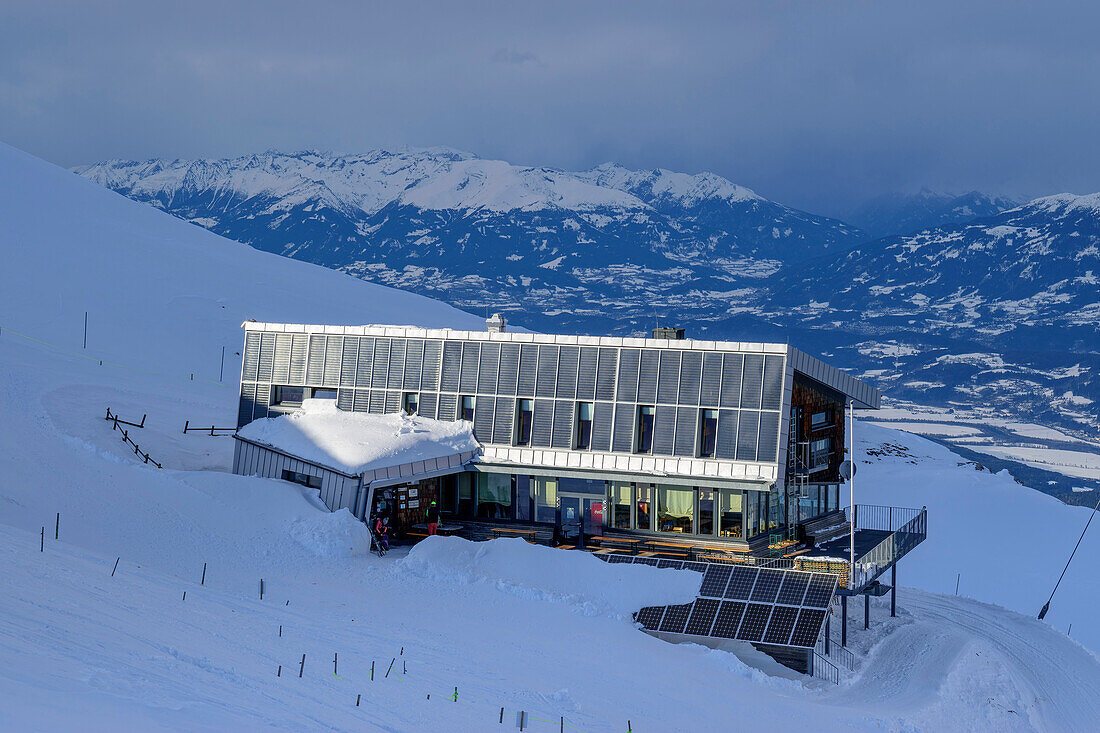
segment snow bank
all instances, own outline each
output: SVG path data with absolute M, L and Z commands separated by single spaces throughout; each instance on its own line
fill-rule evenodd
M 370 550 L 370 538 L 365 525 L 347 511 L 320 513 L 296 520 L 291 523 L 288 533 L 293 540 L 310 554 L 323 559 L 347 558 L 367 555 Z
M 254 421 L 239 431 L 241 437 L 270 446 L 294 456 L 351 474 L 415 461 L 432 459 L 476 450 L 480 447 L 473 435 L 471 423 L 464 421 L 444 422 L 403 413 L 379 415 L 338 410 L 333 400 L 305 400 L 299 412 L 274 418 L 264 418 Z
M 663 569 L 642 565 L 605 563 L 587 553 L 560 550 L 531 544 L 519 538 L 505 538 L 482 542 L 471 542 L 460 538 L 435 536 L 428 538 L 414 547 L 401 563 L 404 570 L 419 577 L 444 583 L 462 585 L 484 582 L 518 597 L 571 604 L 583 615 L 608 615 L 628 618 L 644 606 L 686 603 L 696 599 L 702 576 L 694 571 Z

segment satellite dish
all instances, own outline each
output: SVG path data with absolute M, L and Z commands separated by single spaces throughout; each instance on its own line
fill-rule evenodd
M 840 476 L 846 480 L 850 480 L 856 471 L 856 466 L 851 460 L 846 460 L 841 463 L 839 470 Z

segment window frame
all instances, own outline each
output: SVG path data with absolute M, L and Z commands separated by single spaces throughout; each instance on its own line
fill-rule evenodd
M 591 450 L 594 409 L 594 403 L 589 401 L 578 401 L 575 406 L 573 445 L 573 450 Z M 584 409 L 587 405 L 589 416 L 587 420 L 583 418 Z
M 464 420 L 473 423 L 476 412 L 476 396 L 472 395 L 461 395 L 459 399 L 458 412 L 458 419 Z M 466 417 L 466 407 L 467 399 L 470 403 L 469 412 L 469 418 Z
M 633 453 L 647 455 L 653 452 L 655 417 L 655 405 L 638 404 L 636 408 L 635 423 L 636 425 L 634 447 Z M 648 438 L 648 446 L 643 445 Z

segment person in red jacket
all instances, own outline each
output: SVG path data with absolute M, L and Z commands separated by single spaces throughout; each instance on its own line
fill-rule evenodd
M 376 519 L 374 529 L 376 538 L 380 545 L 383 552 L 389 551 L 388 524 L 388 518 L 384 519 L 380 517 Z
M 429 536 L 437 534 L 439 515 L 439 511 L 435 501 L 432 501 L 427 511 L 428 532 Z

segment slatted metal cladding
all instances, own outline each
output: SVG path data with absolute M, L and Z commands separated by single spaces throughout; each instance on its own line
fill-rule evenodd
M 634 617 L 647 630 L 795 647 L 811 648 L 815 646 L 836 590 L 837 577 L 833 574 L 672 560 L 659 560 L 626 555 L 598 555 L 602 559 L 611 563 L 643 563 L 665 568 L 694 570 L 703 573 L 698 597 L 693 603 L 642 608 Z
M 239 425 L 268 414 L 267 403 L 272 387 L 281 385 L 339 389 L 338 405 L 378 413 L 402 408 L 401 392 L 419 392 L 420 413 L 444 420 L 457 419 L 459 396 L 477 397 L 480 406 L 494 405 L 489 415 L 474 416 L 481 441 L 509 446 L 514 439 L 515 399 L 497 403 L 495 397 L 540 398 L 532 446 L 573 449 L 576 433 L 577 402 L 593 402 L 592 450 L 635 453 L 640 406 L 655 407 L 652 454 L 662 456 L 697 457 L 703 409 L 719 409 L 714 458 L 772 463 L 777 460 L 783 391 L 784 356 L 666 349 L 507 343 L 321 334 L 248 332 L 245 338 Z

